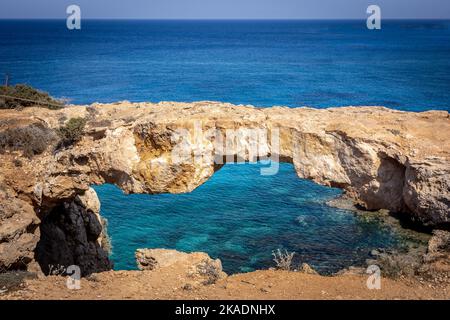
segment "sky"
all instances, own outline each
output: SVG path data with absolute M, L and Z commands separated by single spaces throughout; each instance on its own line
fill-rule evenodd
M 366 10 L 369 5 L 374 4 L 381 7 L 382 18 L 389 19 L 450 19 L 450 0 L 0 0 L 0 19 L 29 18 L 33 19 L 50 18 L 67 18 L 66 7 L 72 4 L 80 5 L 82 18 L 123 19 L 364 19 L 368 16 Z

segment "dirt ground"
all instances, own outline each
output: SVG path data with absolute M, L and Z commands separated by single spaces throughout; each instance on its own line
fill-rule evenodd
M 90 300 L 117 299 L 218 299 L 222 300 L 233 299 L 404 299 L 450 299 L 450 284 L 442 284 L 438 286 L 417 280 L 404 279 L 398 280 L 381 278 L 381 289 L 368 289 L 366 284 L 367 276 L 363 275 L 343 275 L 330 277 L 294 272 L 267 270 L 234 275 L 219 280 L 214 284 L 206 285 L 199 283 L 189 283 L 189 279 L 175 270 L 158 270 L 156 271 L 113 271 L 96 274 L 81 280 L 81 288 L 77 290 L 69 290 L 66 285 L 66 278 L 61 276 L 51 276 L 38 279 L 26 279 L 19 285 L 0 293 L 0 299 L 36 299 L 69 300 L 86 299 Z

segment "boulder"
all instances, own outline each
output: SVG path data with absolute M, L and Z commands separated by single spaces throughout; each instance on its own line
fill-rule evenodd
M 193 281 L 204 284 L 213 284 L 218 280 L 226 277 L 226 275 L 223 271 L 221 261 L 218 259 L 212 259 L 207 253 L 199 252 L 187 253 L 169 249 L 137 249 L 135 253 L 136 260 L 139 270 L 153 270 L 162 269 L 169 270 L 174 267 L 178 270 L 183 270 L 188 278 Z

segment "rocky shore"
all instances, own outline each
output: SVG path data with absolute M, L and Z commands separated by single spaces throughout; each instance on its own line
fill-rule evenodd
M 352 269 L 333 276 L 321 276 L 305 263 L 299 271 L 265 270 L 228 276 L 221 270 L 220 259 L 213 260 L 206 253 L 197 252 L 189 254 L 173 250 L 157 249 L 139 249 L 135 254 L 140 271 L 108 271 L 91 275 L 82 279 L 79 288 L 75 290 L 67 288 L 67 278 L 59 276 L 50 276 L 37 278 L 18 274 L 14 277 L 10 275 L 0 274 L 0 299 L 25 299 L 29 300 L 50 299 L 61 300 L 74 299 L 93 300 L 116 299 L 212 299 L 221 300 L 234 299 L 356 299 L 450 299 L 450 281 L 446 280 L 435 283 L 417 278 L 396 278 L 382 277 L 379 289 L 369 289 L 367 283 L 369 275 L 356 269 Z M 3 286 L 6 282 L 10 287 Z M 7 283 L 6 275 L 10 278 Z
M 379 107 L 348 107 L 324 109 L 276 107 L 260 108 L 212 102 L 185 103 L 163 102 L 157 104 L 120 102 L 113 104 L 95 104 L 88 106 L 72 106 L 57 110 L 30 107 L 22 110 L 0 110 L 0 272 L 25 270 L 49 275 L 55 266 L 80 265 L 83 276 L 111 269 L 103 221 L 99 214 L 99 202 L 91 184 L 114 183 L 127 193 L 179 193 L 191 191 L 209 179 L 226 161 L 254 161 L 268 157 L 293 164 L 299 177 L 309 179 L 324 185 L 342 188 L 347 196 L 363 210 L 388 210 L 403 219 L 445 238 L 438 230 L 450 230 L 450 119 L 447 111 L 431 111 L 418 113 L 397 111 Z M 71 119 L 82 119 L 84 126 L 79 138 L 69 143 L 58 141 L 58 132 Z M 438 266 L 446 265 L 447 255 L 439 253 Z M 24 134 L 32 136 L 31 146 L 19 138 Z M 430 252 L 436 247 L 446 247 L 439 241 L 430 243 Z M 437 257 L 431 255 L 430 262 Z

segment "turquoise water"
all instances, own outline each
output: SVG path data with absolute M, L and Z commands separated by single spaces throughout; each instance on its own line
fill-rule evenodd
M 108 231 L 112 238 L 113 252 L 112 256 L 116 269 L 135 269 L 134 252 L 136 248 L 173 248 L 184 251 L 206 251 L 213 257 L 221 259 L 225 272 L 242 272 L 274 266 L 271 255 L 272 251 L 280 248 L 296 252 L 294 263 L 307 262 L 323 273 L 335 272 L 350 265 L 363 264 L 372 248 L 390 248 L 402 245 L 402 239 L 380 222 L 368 222 L 350 212 L 329 207 L 324 203 L 340 194 L 340 190 L 320 186 L 310 181 L 298 179 L 291 164 L 281 164 L 279 173 L 274 176 L 260 176 L 260 164 L 227 164 L 203 185 L 189 194 L 125 195 L 116 186 L 106 185 L 95 187 L 102 202 L 102 215 L 108 219 L 109 224 Z
M 240 104 L 327 107 L 349 105 L 380 105 L 401 110 L 420 111 L 432 109 L 450 110 L 450 21 L 384 21 L 381 31 L 367 31 L 365 21 L 99 21 L 83 20 L 82 31 L 68 31 L 64 20 L 42 21 L 0 21 L 0 74 L 9 72 L 12 83 L 25 82 L 76 103 L 109 102 L 120 100 L 141 101 L 175 100 L 180 101 L 215 100 Z M 339 194 L 339 190 L 322 187 L 296 178 L 291 165 L 283 164 L 278 175 L 267 177 L 260 176 L 257 165 L 227 165 L 205 184 L 190 194 L 178 195 L 122 195 L 118 189 L 108 185 L 96 187 L 102 203 L 102 212 L 109 220 L 109 230 L 114 247 L 112 256 L 118 269 L 135 269 L 133 254 L 138 247 L 161 247 L 205 251 L 221 259 L 227 272 L 245 271 L 272 266 L 271 252 L 279 247 L 298 252 L 297 261 L 308 262 L 323 272 L 332 272 L 348 265 L 362 263 L 372 248 L 400 246 L 400 236 L 377 221 L 368 222 L 348 212 L 325 206 L 325 201 Z

